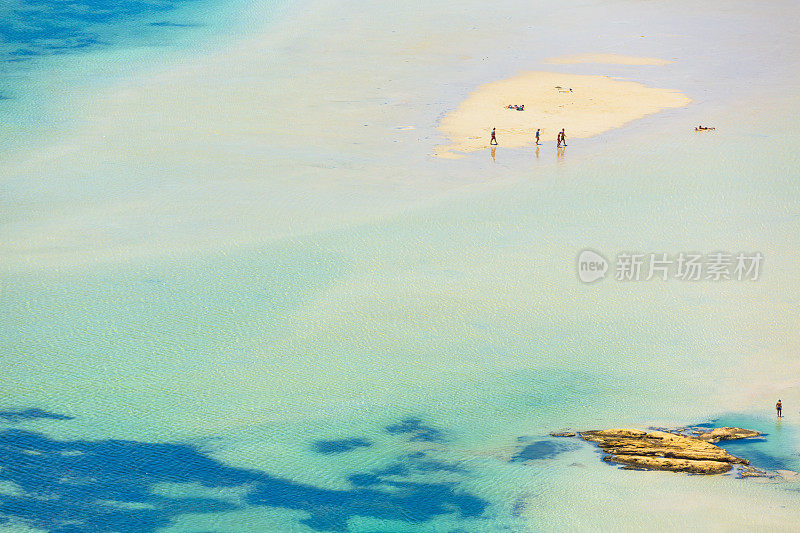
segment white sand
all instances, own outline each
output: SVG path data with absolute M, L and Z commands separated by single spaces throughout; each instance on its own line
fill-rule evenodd
M 574 64 L 589 63 L 606 64 L 635 65 L 639 66 L 646 65 L 665 65 L 674 63 L 674 61 L 665 60 L 657 58 L 632 56 L 613 54 L 599 54 L 585 53 L 587 54 L 567 55 L 546 59 L 543 63 L 550 64 Z
M 496 127 L 498 141 L 501 146 L 513 148 L 534 144 L 536 128 L 541 128 L 541 141 L 555 141 L 556 133 L 564 127 L 567 139 L 592 137 L 642 117 L 665 109 L 685 106 L 691 102 L 690 98 L 676 90 L 652 88 L 636 82 L 620 80 L 606 76 L 567 74 L 548 72 L 527 72 L 507 79 L 493 82 L 479 87 L 455 110 L 444 117 L 438 129 L 451 143 L 438 146 L 434 149 L 435 156 L 451 158 L 489 146 L 491 128 Z M 520 111 L 505 108 L 508 104 L 524 105 L 526 110 Z

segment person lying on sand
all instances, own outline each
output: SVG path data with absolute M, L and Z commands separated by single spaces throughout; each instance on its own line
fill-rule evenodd
M 520 111 L 524 111 L 524 104 L 522 105 L 510 105 L 504 106 L 508 109 L 512 109 Z
M 702 131 L 715 130 L 715 127 L 705 127 L 701 125 L 695 128 L 695 131 Z

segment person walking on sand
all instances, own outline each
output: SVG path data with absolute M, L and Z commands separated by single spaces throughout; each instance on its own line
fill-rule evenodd
M 782 416 L 782 403 L 780 399 L 779 399 L 776 405 L 777 414 L 778 418 L 781 418 Z
M 562 132 L 558 132 L 557 135 L 557 148 L 561 148 L 562 138 Z
M 563 127 L 560 133 L 561 144 L 564 146 L 566 146 L 565 129 L 564 131 Z
M 497 145 L 498 143 L 496 137 L 496 130 L 494 127 L 491 132 L 491 136 L 490 145 Z
M 537 128 L 535 135 L 536 141 L 536 142 L 537 147 L 540 143 L 540 129 Z

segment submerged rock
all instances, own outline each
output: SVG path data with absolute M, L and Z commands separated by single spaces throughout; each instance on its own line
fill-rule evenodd
M 572 437 L 576 436 L 576 433 L 571 431 L 559 431 L 557 432 L 552 432 L 551 431 L 550 436 L 555 437 Z
M 752 466 L 744 466 L 739 470 L 738 474 L 740 478 L 768 478 L 772 479 L 778 476 L 778 474 L 772 474 L 764 470 L 756 468 Z
M 782 479 L 792 481 L 797 481 L 800 477 L 800 473 L 790 470 L 780 469 L 776 472 Z
M 723 427 L 721 428 L 716 428 L 710 431 L 701 433 L 697 436 L 698 439 L 713 443 L 726 440 L 734 440 L 748 438 L 758 437 L 762 434 L 756 431 L 732 427 Z
M 604 457 L 605 461 L 623 465 L 627 468 L 636 468 L 650 470 L 662 470 L 700 474 L 718 474 L 730 471 L 733 465 L 748 465 L 749 461 L 734 456 L 712 443 L 717 441 L 754 437 L 760 433 L 739 428 L 720 428 L 698 436 L 690 436 L 662 431 L 644 431 L 632 429 L 615 429 L 581 432 L 577 434 L 584 440 L 597 443 L 601 449 L 609 455 Z

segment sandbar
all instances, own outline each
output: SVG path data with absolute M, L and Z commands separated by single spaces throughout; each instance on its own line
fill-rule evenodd
M 534 144 L 536 128 L 541 129 L 541 142 L 554 142 L 557 132 L 564 128 L 568 139 L 592 137 L 640 118 L 666 109 L 687 106 L 692 100 L 678 90 L 649 87 L 640 83 L 601 75 L 585 75 L 535 71 L 524 73 L 480 86 L 455 109 L 442 119 L 438 129 L 449 142 L 434 147 L 434 156 L 446 158 L 456 158 L 468 153 L 489 147 L 491 129 L 496 127 L 498 142 L 502 147 L 517 148 Z M 525 105 L 525 111 L 505 108 L 508 104 Z

